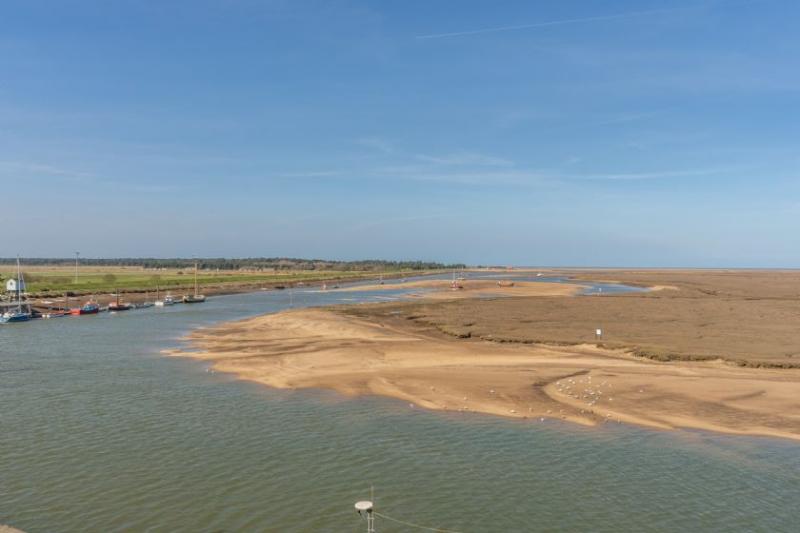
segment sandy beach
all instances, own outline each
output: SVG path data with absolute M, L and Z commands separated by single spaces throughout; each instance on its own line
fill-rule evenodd
M 437 332 L 402 326 L 402 322 L 363 320 L 328 308 L 282 312 L 198 330 L 188 337 L 198 351 L 169 353 L 211 361 L 216 370 L 278 388 L 326 387 L 347 395 L 372 394 L 388 396 L 409 402 L 410 407 L 491 414 L 539 421 L 551 417 L 585 425 L 622 422 L 663 429 L 692 428 L 736 434 L 772 436 L 800 440 L 800 370 L 742 368 L 720 361 L 690 362 L 658 362 L 635 357 L 623 350 L 611 350 L 588 344 L 565 346 L 494 342 L 472 339 L 456 339 Z

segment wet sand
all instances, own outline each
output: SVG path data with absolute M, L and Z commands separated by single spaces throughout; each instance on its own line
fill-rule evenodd
M 477 340 L 458 340 L 384 323 L 366 321 L 329 310 L 298 310 L 252 318 L 194 332 L 189 338 L 199 351 L 170 353 L 211 361 L 216 370 L 278 388 L 326 387 L 347 395 L 372 394 L 394 397 L 424 408 L 483 413 L 536 420 L 557 418 L 585 425 L 625 422 L 656 428 L 692 428 L 739 434 L 773 436 L 800 440 L 800 370 L 751 369 L 735 367 L 722 362 L 666 363 L 634 358 L 623 351 L 603 349 L 593 345 L 557 346 L 498 343 Z
M 370 284 L 334 289 L 338 291 L 357 292 L 399 289 L 419 289 L 419 292 L 412 292 L 408 297 L 442 300 L 469 298 L 481 298 L 505 296 L 571 296 L 577 294 L 587 286 L 577 283 L 538 282 L 503 280 L 466 280 L 454 282 L 450 280 L 419 280 L 411 282 L 387 284 Z

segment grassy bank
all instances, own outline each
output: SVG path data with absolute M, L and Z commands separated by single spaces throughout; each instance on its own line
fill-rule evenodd
M 146 269 L 138 267 L 86 267 L 79 269 L 76 282 L 74 267 L 30 267 L 23 270 L 29 295 L 57 295 L 67 292 L 77 295 L 111 292 L 117 290 L 125 292 L 154 291 L 157 286 L 163 290 L 173 290 L 194 286 L 194 269 Z M 354 280 L 374 277 L 378 275 L 375 271 L 295 270 L 263 271 L 250 272 L 246 271 L 200 270 L 197 276 L 198 284 L 203 287 L 270 286 L 320 282 L 328 280 Z M 3 267 L 0 272 L 4 285 L 6 279 L 16 276 L 16 272 L 10 267 Z M 388 277 L 394 276 L 418 274 L 419 272 L 390 271 L 383 274 Z

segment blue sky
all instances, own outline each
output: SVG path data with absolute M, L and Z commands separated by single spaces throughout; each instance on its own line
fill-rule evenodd
M 779 0 L 573 1 L 385 1 L 64 1 L 10 0 L 0 5 L 0 183 L 7 196 L 0 219 L 4 229 L 0 256 L 67 256 L 79 249 L 84 256 L 286 256 L 340 258 L 414 258 L 486 264 L 800 267 L 800 36 L 800 3 Z M 21 202 L 8 203 L 17 189 Z

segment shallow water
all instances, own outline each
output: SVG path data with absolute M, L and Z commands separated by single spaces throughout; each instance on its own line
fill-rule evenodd
M 464 531 L 796 531 L 800 518 L 800 445 L 788 441 L 717 435 L 699 432 L 660 432 L 616 424 L 591 429 L 550 421 L 516 421 L 471 414 L 430 412 L 385 398 L 344 398 L 332 392 L 275 390 L 207 371 L 207 363 L 160 356 L 160 350 L 177 345 L 179 337 L 192 328 L 287 307 L 291 296 L 287 290 L 210 298 L 206 304 L 39 321 L 0 328 L 0 522 L 35 532 L 365 531 L 351 507 L 356 500 L 366 498 L 374 484 L 377 510 L 403 520 Z M 395 293 L 293 291 L 294 306 L 360 301 L 399 296 Z M 408 527 L 377 519 L 379 532 L 411 531 Z

